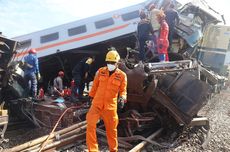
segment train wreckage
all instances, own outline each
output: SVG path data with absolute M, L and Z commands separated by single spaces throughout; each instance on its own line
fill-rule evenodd
M 213 26 L 220 20 L 203 9 L 191 3 L 190 3 L 179 9 L 181 22 L 176 26 L 176 34 L 174 38 L 174 53 L 169 54 L 170 62 L 156 62 L 154 57 L 143 63 L 136 60 L 138 52 L 134 49 L 125 47 L 124 43 L 134 39 L 132 34 L 128 36 L 131 39 L 127 40 L 127 36 L 105 41 L 103 46 L 94 43 L 89 49 L 98 47 L 102 48 L 112 44 L 124 55 L 119 66 L 127 75 L 128 79 L 128 101 L 123 110 L 119 112 L 119 124 L 118 128 L 119 142 L 119 147 L 127 150 L 134 151 L 144 145 L 132 146 L 141 141 L 165 148 L 171 148 L 173 144 L 166 145 L 157 143 L 151 140 L 163 130 L 173 126 L 208 125 L 208 120 L 204 119 L 199 120 L 197 114 L 200 109 L 205 105 L 212 94 L 220 90 L 228 79 L 219 73 L 215 73 L 216 68 L 208 67 L 203 61 L 205 53 L 200 57 L 203 48 L 201 40 L 208 26 Z M 63 102 L 59 102 L 48 95 L 41 99 L 34 99 L 28 96 L 28 90 L 26 90 L 23 74 L 23 66 L 21 60 L 15 60 L 17 54 L 18 42 L 1 36 L 0 39 L 0 101 L 4 101 L 10 117 L 17 117 L 22 120 L 28 120 L 38 127 L 54 128 L 51 134 L 12 148 L 8 151 L 35 151 L 55 149 L 59 149 L 71 144 L 78 139 L 84 139 L 86 126 L 85 116 L 90 106 L 87 99 L 73 104 L 67 96 Z M 96 132 L 101 136 L 105 136 L 103 123 L 99 122 L 99 128 Z M 46 63 L 44 55 L 41 59 L 41 69 Z M 58 54 L 63 58 L 69 55 L 67 50 L 67 54 Z M 130 46 L 134 45 L 136 41 L 132 42 Z M 60 131 L 54 132 L 55 128 Z M 88 48 L 83 46 L 83 50 Z M 2 137 L 4 140 L 4 133 Z

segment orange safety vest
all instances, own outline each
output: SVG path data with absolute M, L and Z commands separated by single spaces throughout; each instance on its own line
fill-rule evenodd
M 118 109 L 117 108 L 117 99 L 118 95 L 123 98 L 126 99 L 127 93 L 127 77 L 125 73 L 119 69 L 117 68 L 113 74 L 109 76 L 109 72 L 107 68 L 108 67 L 103 67 L 98 70 L 94 79 L 92 88 L 89 94 L 89 96 L 93 98 L 92 105 L 97 107 L 101 109 L 114 110 Z

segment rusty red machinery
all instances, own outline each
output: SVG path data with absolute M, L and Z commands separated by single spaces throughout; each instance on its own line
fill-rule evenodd
M 121 114 L 120 119 L 121 125 L 124 131 L 124 135 L 129 136 L 133 135 L 136 130 L 140 130 L 143 126 L 147 127 L 143 124 L 151 124 L 149 128 L 153 127 L 154 123 L 164 127 L 168 123 L 172 123 L 171 117 L 173 117 L 175 122 L 179 124 L 183 124 L 188 125 L 193 118 L 207 101 L 208 97 L 210 93 L 210 88 L 208 84 L 198 79 L 196 75 L 197 75 L 196 64 L 192 65 L 193 62 L 188 60 L 189 61 L 181 61 L 163 63 L 141 64 L 137 64 L 133 69 L 129 69 L 124 62 L 120 67 L 126 72 L 128 79 L 128 102 L 125 108 L 124 113 Z M 154 67 L 158 67 L 155 70 Z

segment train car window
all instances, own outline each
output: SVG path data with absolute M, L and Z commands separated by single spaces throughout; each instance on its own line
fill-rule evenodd
M 68 35 L 71 36 L 77 35 L 83 33 L 85 33 L 87 31 L 86 26 L 87 25 L 83 25 L 81 26 L 80 26 L 68 29 Z
M 95 25 L 97 29 L 98 29 L 109 26 L 114 24 L 114 22 L 113 18 L 108 18 L 103 20 L 97 21 L 96 20 Z
M 31 45 L 32 40 L 30 39 L 28 40 L 26 40 L 19 42 L 16 48 L 17 49 L 26 49 L 30 47 Z
M 124 22 L 125 21 L 126 21 L 134 19 L 139 17 L 139 10 L 137 10 L 135 11 L 123 14 L 121 16 Z
M 43 36 L 40 37 L 40 42 L 43 43 L 49 42 L 52 41 L 59 39 L 59 33 L 57 32 L 55 33 L 54 33 Z

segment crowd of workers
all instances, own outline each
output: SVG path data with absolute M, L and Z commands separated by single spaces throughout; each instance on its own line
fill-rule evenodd
M 65 88 L 64 89 L 63 84 L 64 72 L 59 70 L 58 75 L 54 80 L 53 83 L 52 95 L 61 97 L 66 96 L 71 96 L 71 100 L 74 101 L 79 101 L 83 99 L 83 93 L 85 88 L 86 80 L 87 82 L 90 76 L 91 78 L 90 72 L 91 66 L 95 59 L 94 57 L 88 57 L 83 59 L 75 65 L 72 71 L 73 80 L 71 82 L 71 89 Z
M 151 54 L 157 54 L 160 61 L 169 61 L 168 53 L 171 49 L 173 33 L 174 33 L 175 22 L 179 20 L 178 13 L 174 8 L 174 4 L 170 4 L 169 8 L 165 11 L 157 9 L 154 4 L 150 4 L 148 8 L 148 14 L 144 11 L 140 11 L 140 21 L 137 27 L 137 36 L 139 47 L 139 59 L 144 62 L 146 59 L 146 55 L 147 49 L 149 49 L 147 41 L 152 41 L 151 49 L 153 50 Z M 89 76 L 90 66 L 95 61 L 94 57 L 89 57 L 81 60 L 72 70 L 73 82 L 71 86 L 71 92 L 73 99 L 77 96 L 80 101 L 83 96 L 83 91 L 85 87 L 85 81 Z M 40 74 L 38 64 L 38 60 L 36 56 L 36 49 L 32 49 L 28 52 L 29 54 L 24 59 L 27 68 L 25 70 L 25 78 L 26 82 L 28 82 L 32 97 L 35 97 L 37 92 L 37 82 L 40 78 Z M 53 82 L 53 94 L 57 96 L 64 96 L 65 92 L 65 88 L 63 88 L 63 82 L 64 72 L 60 70 L 57 76 Z
M 71 94 L 74 100 L 80 99 L 81 100 L 83 96 L 83 92 L 85 87 L 85 82 L 90 76 L 89 71 L 90 73 L 90 67 L 91 65 L 94 61 L 94 57 L 88 57 L 83 59 L 78 63 L 77 63 L 73 69 L 72 73 L 73 77 L 73 81 L 71 83 L 71 90 L 64 88 L 63 85 L 64 72 L 63 71 L 59 71 L 57 75 L 58 76 L 54 78 L 53 82 L 53 86 L 51 90 L 51 94 L 56 97 L 62 97 L 66 95 L 70 96 Z M 24 57 L 24 65 L 25 69 L 24 77 L 28 87 L 29 94 L 33 97 L 37 97 L 37 81 L 41 78 L 40 74 L 39 69 L 38 59 L 36 55 L 37 53 L 35 49 L 31 49 L 28 51 L 28 55 Z M 78 98 L 76 99 L 75 98 L 76 96 Z
M 172 42 L 175 25 L 176 21 L 179 21 L 178 13 L 177 12 L 174 8 L 174 4 L 170 4 L 169 8 L 168 9 L 164 11 L 162 10 L 156 9 L 154 4 L 150 4 L 148 10 L 148 14 L 144 11 L 140 11 L 140 22 L 138 23 L 137 30 L 137 35 L 139 47 L 139 59 L 144 62 L 146 59 L 146 55 L 147 49 L 151 49 L 152 50 L 152 54 L 156 54 L 157 52 L 160 61 L 169 61 L 168 52 L 169 51 L 171 51 Z M 147 47 L 148 43 L 146 42 L 151 41 L 153 42 L 151 48 Z
M 87 124 L 86 140 L 89 151 L 98 151 L 98 147 L 96 135 L 96 125 L 100 119 L 103 119 L 105 126 L 109 148 L 111 152 L 115 152 L 118 150 L 117 131 L 118 120 L 117 109 L 122 109 L 126 102 L 127 94 L 126 90 L 127 86 L 127 75 L 118 68 L 118 64 L 120 57 L 115 48 L 107 52 L 105 61 L 108 66 L 98 69 L 94 78 L 92 87 L 89 93 L 89 97 L 91 102 L 91 106 L 86 116 Z M 143 11 L 140 12 L 140 17 L 141 21 L 138 23 L 137 34 L 139 45 L 139 54 L 140 60 L 145 61 L 146 47 L 146 41 L 153 41 L 153 49 L 157 51 L 160 61 L 169 61 L 168 50 L 172 43 L 172 37 L 176 20 L 178 19 L 178 13 L 173 9 L 175 5 L 171 4 L 169 9 L 164 12 L 155 8 L 154 4 L 151 4 L 148 9 L 149 11 L 149 16 Z M 67 93 L 75 99 L 77 93 L 79 101 L 83 98 L 83 93 L 85 86 L 85 81 L 89 76 L 90 68 L 95 59 L 94 57 L 88 57 L 83 59 L 78 63 L 75 66 L 72 71 L 73 80 L 71 84 L 71 93 Z M 25 66 L 25 79 L 28 84 L 28 87 L 33 98 L 37 96 L 37 82 L 40 78 L 39 66 L 35 48 L 28 51 L 28 55 L 24 58 Z M 53 95 L 63 97 L 66 93 L 63 84 L 64 72 L 59 70 L 57 77 L 53 80 Z

